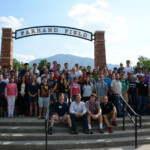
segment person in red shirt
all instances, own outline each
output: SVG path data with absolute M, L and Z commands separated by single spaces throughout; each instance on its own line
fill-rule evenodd
M 76 101 L 76 95 L 80 94 L 81 93 L 80 84 L 76 83 L 78 82 L 78 78 L 76 77 L 74 77 L 74 82 L 75 83 L 71 84 L 70 95 L 71 100 L 72 98 L 72 102 L 75 101 Z
M 58 70 L 54 71 L 54 75 L 53 79 L 56 83 L 58 81 L 59 77 L 58 71 L 56 71 Z
M 85 82 L 87 77 L 86 72 L 87 74 L 86 69 L 84 69 L 82 71 L 83 75 L 82 76 L 83 78 L 83 82 Z

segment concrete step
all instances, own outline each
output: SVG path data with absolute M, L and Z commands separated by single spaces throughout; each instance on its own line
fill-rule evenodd
M 12 118 L 0 118 L 0 126 L 44 126 L 45 120 L 46 119 L 40 119 L 33 117 L 25 117 L 23 118 L 16 117 Z M 142 118 L 142 122 L 150 122 L 150 117 L 148 116 L 143 116 Z M 123 119 L 121 118 L 117 118 L 116 120 L 119 125 L 121 122 L 121 125 L 123 121 L 122 121 Z M 131 123 L 131 121 L 126 115 L 125 120 L 126 123 Z M 95 122 L 97 121 L 93 122 L 94 124 L 98 122 Z M 80 124 L 79 122 L 78 124 Z
M 65 140 L 59 141 L 61 140 L 52 141 L 48 141 L 48 149 L 75 149 L 96 148 L 112 147 L 121 146 L 129 146 L 134 144 L 134 137 L 117 138 L 113 137 L 115 138 L 99 139 L 81 140 Z M 4 150 L 8 149 L 15 150 L 38 150 L 36 149 L 41 150 L 45 149 L 45 141 L 0 141 L 0 149 Z M 138 138 L 138 144 L 149 144 L 150 142 L 150 137 L 148 136 L 142 136 Z
M 124 131 L 116 131 L 112 133 L 108 133 L 108 131 L 105 131 L 104 135 L 98 132 L 94 132 L 93 134 L 89 134 L 88 136 L 82 132 L 81 132 L 77 135 L 72 135 L 68 133 L 60 133 L 54 132 L 53 135 L 48 135 L 48 140 L 52 141 L 59 140 L 82 140 L 97 139 L 101 139 L 106 138 L 104 139 L 118 137 L 118 138 L 127 137 L 134 137 L 135 133 L 135 131 L 133 130 L 128 130 Z M 1 133 L 0 136 L 0 141 L 28 141 L 26 140 L 35 141 L 40 141 L 45 140 L 45 133 L 12 133 Z M 150 135 L 150 129 L 139 129 L 138 132 L 138 136 L 141 136 Z
M 44 130 L 44 126 L 0 126 L 0 133 L 42 133 L 46 132 Z M 54 131 L 58 132 L 59 133 L 68 132 L 68 125 L 66 124 L 65 126 L 61 126 L 59 123 L 57 126 L 54 126 Z M 125 126 L 126 129 L 131 130 L 135 128 L 133 124 L 134 123 L 126 123 Z M 146 122 L 142 123 L 142 129 L 146 128 L 150 128 L 150 122 Z M 113 127 L 113 130 L 116 131 L 122 130 L 123 126 L 122 128 L 122 124 L 118 124 L 118 126 L 117 127 Z M 99 128 L 98 125 L 99 127 L 98 123 L 97 125 L 95 124 L 93 125 L 92 126 L 93 130 L 97 132 Z M 80 125 L 78 125 L 77 128 L 79 132 L 82 132 L 83 130 L 82 126 Z M 108 130 L 106 126 L 104 124 L 104 130 Z

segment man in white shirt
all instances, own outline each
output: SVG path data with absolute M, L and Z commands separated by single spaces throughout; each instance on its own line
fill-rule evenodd
M 84 132 L 85 134 L 89 134 L 87 121 L 87 117 L 86 113 L 87 111 L 85 105 L 85 103 L 79 100 L 81 100 L 81 95 L 79 94 L 77 95 L 76 96 L 76 101 L 72 102 L 70 108 L 70 114 L 72 122 L 72 128 L 74 132 L 74 134 L 78 134 L 77 128 L 76 125 L 76 121 L 81 120 L 83 121 L 83 126 Z
M 133 66 L 132 68 L 130 65 L 130 60 L 127 60 L 126 62 L 127 66 L 123 68 L 125 69 L 123 71 L 125 72 L 125 76 L 127 79 L 127 74 L 133 72 L 134 72 Z
M 30 72 L 32 77 L 33 76 L 33 74 L 34 76 L 37 71 L 39 74 L 39 70 L 37 68 L 37 64 L 35 63 L 33 64 L 33 68 Z
M 70 85 L 74 82 L 74 78 L 77 77 L 78 79 L 78 74 L 76 72 L 76 67 L 73 67 L 72 70 L 72 72 L 69 77 L 69 81 Z
M 118 115 L 118 117 L 122 117 L 123 113 L 121 104 L 120 104 L 122 101 L 122 97 L 121 99 L 122 95 L 122 85 L 119 79 L 120 79 L 120 75 L 118 74 L 117 73 L 115 77 L 117 78 L 115 79 L 111 82 L 111 89 L 113 92 L 115 96 L 115 105 L 117 109 Z
M 79 64 L 75 64 L 76 69 L 76 73 L 78 76 L 78 77 L 82 76 L 82 72 L 79 68 Z

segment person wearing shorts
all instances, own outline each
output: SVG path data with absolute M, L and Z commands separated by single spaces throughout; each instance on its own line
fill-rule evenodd
M 91 120 L 98 120 L 99 122 L 99 131 L 100 133 L 104 133 L 103 128 L 103 123 L 102 112 L 99 102 L 96 101 L 97 96 L 95 95 L 97 94 L 92 93 L 90 96 L 90 100 L 86 102 L 87 113 L 88 127 L 90 133 L 93 134 L 92 128 L 91 125 Z
M 39 119 L 44 118 L 45 118 L 46 114 L 46 111 L 49 106 L 50 96 L 50 88 L 48 84 L 47 83 L 47 78 L 45 75 L 42 79 L 42 83 L 39 85 L 38 94 L 39 100 L 38 98 L 39 110 Z M 44 117 L 42 117 L 42 108 L 43 110 Z
M 54 123 L 68 122 L 69 127 L 70 129 L 70 133 L 74 132 L 72 130 L 72 126 L 71 119 L 69 113 L 69 108 L 67 104 L 67 103 L 64 102 L 64 94 L 62 93 L 59 94 L 59 98 L 58 102 L 54 103 L 54 113 L 51 118 L 50 128 L 48 132 L 49 134 L 53 134 L 53 129 Z
M 116 120 L 117 112 L 115 107 L 109 100 L 108 102 L 108 98 L 109 97 L 105 96 L 104 95 L 103 102 L 101 102 L 100 106 L 101 104 L 101 106 L 103 118 L 105 123 L 108 128 L 110 133 L 114 132 L 112 131 L 112 127 L 110 125 L 109 120 L 112 119 L 113 119 L 112 124 L 113 126 L 117 126 L 117 124 L 115 120 Z

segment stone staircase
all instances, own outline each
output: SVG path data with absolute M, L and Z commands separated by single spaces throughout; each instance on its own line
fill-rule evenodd
M 95 123 L 91 126 L 94 130 L 94 134 L 90 135 L 89 134 L 87 135 L 82 132 L 83 128 L 82 130 L 81 124 L 78 124 L 78 128 L 79 134 L 77 135 L 72 135 L 68 133 L 68 126 L 63 124 L 62 125 L 58 124 L 54 126 L 54 131 L 53 135 L 48 135 L 48 150 L 59 149 L 85 149 L 102 148 L 113 147 L 132 146 L 133 150 L 134 148 L 134 126 L 132 122 L 126 117 L 126 128 L 125 126 L 126 131 L 122 131 L 122 119 L 120 118 L 117 119 L 118 126 L 117 127 L 113 127 L 113 133 L 109 133 L 107 128 L 104 125 L 104 129 L 105 133 L 101 135 L 98 131 L 98 124 Z M 45 120 L 40 120 L 36 118 L 0 118 L 0 150 L 7 150 L 11 149 L 12 150 L 44 150 L 45 148 L 45 131 L 44 126 Z M 144 116 L 146 117 L 142 117 L 142 128 L 138 128 L 138 145 L 146 144 L 150 143 L 150 117 L 148 116 Z

